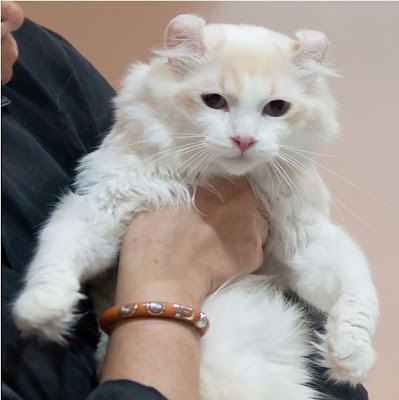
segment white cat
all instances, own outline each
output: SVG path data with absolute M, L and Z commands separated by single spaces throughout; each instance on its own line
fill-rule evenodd
M 137 212 L 179 202 L 190 207 L 193 201 L 190 188 L 207 183 L 212 176 L 246 175 L 256 195 L 263 201 L 269 213 L 270 234 L 265 252 L 264 272 L 278 277 L 277 285 L 265 282 L 265 278 L 249 277 L 209 297 L 204 307 L 212 322 L 212 328 L 202 340 L 201 399 L 245 399 L 302 400 L 321 397 L 304 385 L 310 378 L 303 360 L 312 349 L 303 313 L 299 307 L 285 303 L 280 288 L 289 287 L 314 306 L 328 314 L 326 331 L 319 346 L 332 378 L 356 384 L 365 378 L 375 359 L 371 344 L 378 317 L 378 301 L 365 256 L 344 230 L 330 221 L 329 214 L 329 193 L 319 177 L 312 159 L 313 150 L 334 138 L 338 129 L 334 104 L 325 81 L 332 71 L 324 65 L 328 42 L 324 34 L 314 31 L 299 31 L 296 40 L 258 26 L 206 24 L 202 18 L 181 14 L 170 22 L 165 35 L 165 49 L 159 50 L 150 65 L 136 64 L 129 70 L 116 101 L 116 122 L 99 149 L 86 156 L 79 165 L 75 193 L 68 193 L 58 205 L 40 234 L 39 246 L 28 272 L 25 287 L 15 304 L 14 313 L 17 326 L 24 334 L 35 333 L 52 340 L 61 341 L 74 322 L 81 284 L 97 276 L 115 264 L 121 239 L 127 224 Z M 97 311 L 111 305 L 103 300 Z

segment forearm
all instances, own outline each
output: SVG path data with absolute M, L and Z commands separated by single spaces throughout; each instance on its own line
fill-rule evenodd
M 198 331 L 186 323 L 172 320 L 152 319 L 127 319 L 115 326 L 110 337 L 108 349 L 101 380 L 128 379 L 156 388 L 165 396 L 174 400 L 198 398 L 199 388 L 199 353 L 200 337 Z M 139 236 L 134 229 L 129 235 L 126 251 L 122 252 L 119 267 L 115 304 L 122 304 L 134 301 L 144 301 L 148 300 L 176 302 L 198 308 L 201 308 L 202 298 L 199 292 L 186 289 L 193 286 L 183 280 L 169 279 L 168 270 L 184 263 L 184 254 L 176 256 L 166 250 L 163 242 L 153 237 L 146 236 L 142 229 Z M 171 275 L 176 279 L 176 272 Z
M 111 336 L 103 373 L 101 381 L 116 379 L 129 379 L 155 388 L 169 399 L 198 399 L 199 387 L 199 334 L 187 324 L 173 321 L 154 319 L 146 320 L 132 320 L 124 323 L 115 328 Z

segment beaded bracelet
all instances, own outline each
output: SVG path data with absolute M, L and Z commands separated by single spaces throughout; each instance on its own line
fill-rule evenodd
M 198 330 L 202 337 L 208 330 L 210 325 L 209 320 L 206 314 L 197 309 L 183 305 L 174 303 L 154 301 L 146 301 L 144 302 L 136 302 L 115 306 L 108 309 L 103 313 L 100 319 L 100 326 L 103 331 L 108 334 L 110 333 L 113 325 L 118 321 L 125 318 L 154 318 L 172 319 L 187 322 Z

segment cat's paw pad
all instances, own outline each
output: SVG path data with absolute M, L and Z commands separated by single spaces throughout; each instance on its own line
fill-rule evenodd
M 375 359 L 375 353 L 370 343 L 371 339 L 369 333 L 365 330 L 359 327 L 353 326 L 346 322 L 339 324 L 327 326 L 327 333 L 323 336 L 324 342 L 322 345 L 324 356 L 325 365 L 329 368 L 329 375 L 334 379 L 340 381 L 345 381 L 355 385 L 359 383 L 365 379 L 373 366 Z
M 79 300 L 85 297 L 84 295 L 75 290 L 67 291 L 60 290 L 56 291 L 46 286 L 35 286 L 24 291 L 14 304 L 13 313 L 16 326 L 21 332 L 22 336 L 34 335 L 44 339 L 61 343 L 65 343 L 65 337 L 69 332 L 71 327 L 78 316 L 74 311 Z

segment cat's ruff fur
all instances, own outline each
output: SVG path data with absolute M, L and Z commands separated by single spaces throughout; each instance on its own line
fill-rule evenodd
M 322 32 L 299 31 L 296 40 L 260 27 L 241 25 L 206 25 L 203 19 L 189 15 L 181 15 L 172 20 L 166 31 L 165 49 L 159 50 L 150 65 L 136 64 L 128 72 L 116 101 L 116 123 L 98 150 L 85 157 L 80 164 L 74 193 L 65 195 L 40 233 L 39 247 L 28 272 L 25 287 L 13 308 L 17 326 L 24 334 L 35 333 L 48 339 L 61 341 L 72 325 L 81 284 L 113 266 L 126 225 L 137 212 L 173 204 L 190 207 L 192 203 L 191 187 L 207 185 L 211 176 L 247 175 L 255 194 L 264 202 L 269 214 L 270 233 L 265 253 L 264 273 L 276 275 L 272 287 L 261 280 L 247 278 L 211 296 L 204 306 L 212 321 L 212 328 L 202 342 L 201 389 L 202 399 L 302 399 L 321 398 L 303 385 L 309 378 L 304 362 L 310 346 L 300 310 L 295 306 L 287 306 L 273 287 L 287 286 L 313 305 L 329 314 L 326 332 L 319 347 L 332 378 L 356 383 L 364 379 L 374 361 L 374 352 L 371 346 L 378 316 L 378 303 L 367 262 L 362 252 L 342 228 L 333 224 L 329 218 L 329 193 L 319 177 L 311 158 L 311 152 L 321 144 L 332 140 L 338 132 L 334 104 L 324 78 L 333 72 L 323 64 L 328 42 Z M 261 114 L 265 103 L 281 98 L 291 104 L 289 111 L 280 118 Z M 201 99 L 201 94 L 220 93 L 228 102 L 229 110 L 216 110 L 207 107 Z M 234 135 L 251 136 L 257 141 L 243 156 L 230 138 Z

